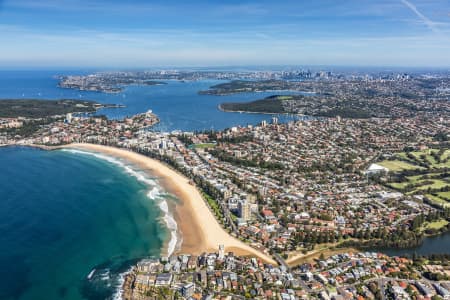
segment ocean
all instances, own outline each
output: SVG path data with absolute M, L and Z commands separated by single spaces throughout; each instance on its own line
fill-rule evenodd
M 0 300 L 15 299 L 113 299 L 119 290 L 121 275 L 140 258 L 150 256 L 159 257 L 165 241 L 171 241 L 169 247 L 172 252 L 174 247 L 172 238 L 173 220 L 167 212 L 167 202 L 171 200 L 152 178 L 120 160 L 71 150 L 48 151 L 18 147 L 0 148 L 0 266 Z

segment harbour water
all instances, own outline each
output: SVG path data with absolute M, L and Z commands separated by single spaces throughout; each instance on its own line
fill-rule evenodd
M 58 75 L 77 74 L 83 74 L 87 72 L 61 71 L 18 71 L 12 72 L 0 71 L 0 99 L 10 98 L 43 99 L 80 99 L 93 100 L 101 103 L 116 104 L 124 104 L 125 108 L 100 110 L 99 114 L 104 114 L 111 118 L 121 118 L 146 111 L 150 109 L 160 117 L 161 123 L 154 129 L 163 131 L 182 130 L 187 131 L 217 129 L 222 129 L 239 125 L 256 124 L 264 120 L 270 121 L 271 116 L 263 114 L 248 114 L 223 112 L 218 109 L 218 105 L 223 102 L 243 102 L 261 99 L 274 93 L 247 93 L 223 96 L 205 95 L 199 95 L 198 91 L 207 89 L 211 86 L 224 81 L 215 80 L 191 81 L 182 82 L 178 81 L 169 81 L 164 85 L 142 86 L 129 86 L 120 94 L 110 94 L 95 92 L 89 92 L 58 88 Z M 280 122 L 295 118 L 291 116 L 279 115 Z M 276 94 L 292 94 L 292 92 L 283 91 Z

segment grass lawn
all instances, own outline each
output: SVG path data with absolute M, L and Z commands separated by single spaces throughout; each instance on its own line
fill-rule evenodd
M 407 155 L 405 152 L 401 152 L 403 153 L 399 153 L 395 155 L 400 158 L 405 160 L 412 161 Z
M 444 207 L 450 207 L 450 202 L 448 202 L 440 198 L 430 194 L 426 194 L 425 196 L 431 201 L 438 205 L 440 205 Z
M 449 185 L 448 183 L 442 180 L 438 179 L 430 179 L 429 181 L 433 182 L 432 184 L 421 186 L 416 188 L 416 190 L 425 190 L 429 188 L 434 189 L 439 189 Z
M 421 178 L 425 175 L 417 175 L 415 176 L 408 176 L 407 178 L 410 183 L 415 184 L 423 180 Z
M 446 161 L 448 162 L 433 165 L 434 168 L 450 168 L 450 160 Z
M 204 143 L 202 144 L 195 144 L 194 147 L 197 148 L 213 148 L 217 145 L 213 143 Z
M 441 206 L 450 207 L 450 192 L 440 192 L 441 189 L 450 186 L 450 182 L 449 178 L 442 179 L 437 177 L 442 176 L 443 168 L 450 167 L 450 149 L 445 150 L 439 158 L 434 157 L 441 151 L 437 149 L 430 149 L 422 151 L 396 153 L 397 160 L 386 160 L 376 163 L 386 168 L 395 176 L 404 171 L 410 171 L 412 176 L 403 177 L 401 182 L 392 182 L 399 179 L 399 177 L 385 184 L 389 187 L 401 191 L 407 194 L 425 194 L 430 201 Z M 428 179 L 423 177 L 435 177 Z M 418 173 L 424 173 L 419 175 Z
M 212 197 L 205 193 L 202 193 L 203 197 L 207 200 L 207 202 L 211 208 L 214 212 L 217 218 L 223 218 L 223 215 L 221 210 L 216 200 L 212 198 Z
M 431 168 L 439 168 L 450 167 L 450 160 L 446 162 L 445 163 L 446 159 L 450 156 L 450 150 L 446 150 L 441 156 L 441 163 L 438 163 L 433 155 L 430 154 L 439 152 L 439 150 L 435 149 L 429 149 L 431 150 L 418 151 L 414 152 L 410 152 L 417 160 L 425 163 L 430 166 L 428 167 Z M 397 156 L 404 159 L 411 161 L 407 156 L 406 153 L 398 153 Z M 421 155 L 425 155 L 425 159 L 420 158 Z
M 447 226 L 448 225 L 448 221 L 443 219 L 440 220 L 429 223 L 429 222 L 424 223 L 420 228 L 420 231 L 423 232 L 428 229 L 437 230 L 438 230 Z
M 441 160 L 444 160 L 450 157 L 450 150 L 446 150 L 442 156 L 441 155 Z
M 434 222 L 428 223 L 423 224 L 422 228 L 420 229 L 423 231 L 427 229 L 433 229 L 438 230 L 448 225 L 449 222 L 443 219 L 439 220 Z
M 446 199 L 449 201 L 450 201 L 450 192 L 440 192 L 436 194 L 441 198 Z
M 391 160 L 393 161 L 387 160 L 379 163 L 378 164 L 390 170 L 390 171 L 394 171 L 411 170 L 418 169 L 422 168 L 422 167 L 407 163 L 402 161 L 396 160 Z
M 280 100 L 290 100 L 294 98 L 291 96 L 278 96 L 277 99 Z
M 396 189 L 400 189 L 401 190 L 406 187 L 409 183 L 410 182 L 402 182 L 400 183 L 394 182 L 389 184 L 392 188 Z

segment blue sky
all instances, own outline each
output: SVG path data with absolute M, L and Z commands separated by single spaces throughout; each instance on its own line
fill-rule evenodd
M 0 67 L 98 67 L 123 68 L 174 66 L 278 65 L 426 66 L 441 67 L 450 67 L 450 0 L 368 0 L 224 1 L 152 1 L 134 0 L 130 1 L 100 0 L 0 0 Z

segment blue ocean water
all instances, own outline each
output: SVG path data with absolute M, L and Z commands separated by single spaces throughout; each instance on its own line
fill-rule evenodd
M 94 100 L 101 103 L 124 104 L 127 108 L 113 109 L 106 109 L 98 112 L 112 118 L 118 118 L 144 112 L 151 109 L 160 117 L 161 122 L 155 129 L 165 131 L 180 130 L 191 131 L 196 130 L 215 129 L 219 130 L 239 125 L 256 124 L 264 120 L 270 121 L 271 116 L 262 114 L 252 114 L 230 113 L 223 112 L 218 109 L 218 105 L 223 102 L 243 102 L 261 99 L 274 93 L 249 93 L 223 96 L 199 95 L 198 91 L 207 89 L 211 86 L 224 81 L 215 80 L 193 81 L 182 82 L 178 81 L 167 81 L 167 85 L 145 86 L 129 86 L 121 94 L 109 94 L 94 92 L 87 92 L 68 89 L 62 89 L 57 87 L 58 80 L 56 75 L 79 74 L 84 74 L 88 72 L 60 71 L 0 71 L 0 99 L 9 98 L 58 99 L 65 98 Z M 290 120 L 294 117 L 279 115 L 280 121 Z M 277 92 L 277 94 L 292 94 L 292 92 Z
M 147 256 L 159 256 L 164 242 L 169 235 L 156 200 L 148 197 L 149 185 L 139 181 L 125 169 L 114 164 L 88 155 L 59 151 L 45 151 L 28 148 L 0 148 L 0 300 L 15 299 L 107 299 L 113 296 L 119 283 L 119 275 L 123 272 L 137 259 Z M 88 274 L 95 268 L 91 280 L 87 279 Z

